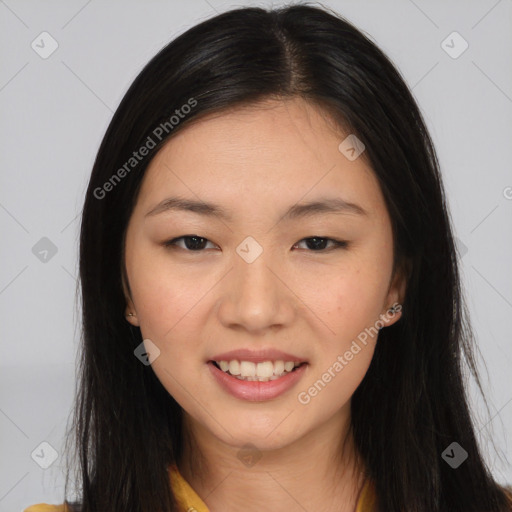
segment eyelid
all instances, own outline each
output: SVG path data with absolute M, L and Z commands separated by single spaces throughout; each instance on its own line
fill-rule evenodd
M 177 246 L 176 247 L 176 242 L 183 239 L 190 238 L 197 238 L 205 240 L 209 243 L 216 245 L 217 244 L 215 244 L 205 237 L 198 235 L 194 235 L 190 234 L 192 235 L 183 235 L 167 241 L 163 242 L 164 247 L 170 247 L 168 248 L 177 247 L 187 252 L 193 253 L 194 252 L 198 253 L 200 252 L 204 252 L 204 249 L 195 251 L 185 248 Z
M 315 239 L 327 240 L 328 242 L 332 242 L 332 246 L 328 249 L 324 249 L 316 251 L 312 250 L 308 250 L 307 252 L 311 252 L 316 253 L 314 252 L 322 253 L 329 252 L 332 250 L 340 248 L 344 248 L 348 247 L 349 243 L 348 241 L 341 240 L 330 237 L 324 236 L 312 235 L 314 236 L 309 236 L 302 239 L 295 243 L 294 246 L 295 246 L 304 241 Z

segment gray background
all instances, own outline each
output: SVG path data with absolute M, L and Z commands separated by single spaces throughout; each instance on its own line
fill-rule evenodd
M 0 511 L 18 511 L 32 503 L 62 501 L 64 460 L 62 456 L 63 434 L 73 398 L 75 358 L 79 329 L 79 306 L 75 299 L 79 215 L 93 159 L 113 112 L 140 68 L 167 42 L 196 23 L 234 6 L 268 5 L 272 2 L 232 2 L 218 0 L 158 1 L 45 1 L 0 0 L 0 31 L 2 62 L 0 74 L 1 144 L 0 226 L 2 235 L 0 275 L 1 340 L 0 445 Z M 363 30 L 390 56 L 408 82 L 424 114 L 438 152 L 459 247 L 465 290 L 480 350 L 488 371 L 482 365 L 485 389 L 490 402 L 490 415 L 486 413 L 473 385 L 471 389 L 480 439 L 498 481 L 512 483 L 512 468 L 505 458 L 512 438 L 512 393 L 510 382 L 512 351 L 509 320 L 512 316 L 512 0 L 446 1 L 409 0 L 365 1 L 324 1 Z M 45 30 L 59 43 L 56 51 L 45 60 L 31 48 L 32 41 L 42 46 L 40 35 Z M 34 450 L 48 458 L 50 450 L 39 443 L 47 442 L 57 451 L 57 460 L 44 470 L 30 457 Z M 37 244 L 43 236 L 52 241 L 58 252 L 45 255 Z M 464 42 L 449 35 L 456 30 L 470 47 L 455 59 L 444 50 L 459 53 Z M 494 439 L 497 454 L 488 439 Z

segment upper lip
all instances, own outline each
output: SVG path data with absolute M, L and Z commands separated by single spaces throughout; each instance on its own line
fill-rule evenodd
M 214 356 L 209 360 L 214 361 L 229 361 L 233 360 L 244 361 L 251 361 L 255 363 L 270 361 L 277 361 L 277 360 L 298 362 L 302 363 L 307 361 L 305 359 L 295 355 L 271 348 L 266 349 L 257 350 L 245 349 L 240 349 L 222 353 Z

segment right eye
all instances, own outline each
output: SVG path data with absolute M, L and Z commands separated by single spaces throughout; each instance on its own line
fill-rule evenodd
M 171 248 L 178 247 L 190 252 L 202 252 L 202 249 L 204 249 L 205 244 L 209 243 L 214 244 L 207 239 L 196 235 L 183 235 L 185 236 L 178 237 L 163 243 L 164 247 L 169 247 Z M 185 246 L 178 245 L 178 241 L 183 241 Z

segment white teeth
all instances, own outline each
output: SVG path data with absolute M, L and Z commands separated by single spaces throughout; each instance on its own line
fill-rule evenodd
M 240 375 L 240 364 L 237 360 L 233 360 L 229 362 L 229 372 L 233 375 Z M 227 371 L 225 370 L 223 369 L 223 371 Z
M 285 362 L 284 365 L 284 369 L 289 372 L 290 371 L 294 368 L 294 362 Z
M 254 362 L 246 361 L 241 361 L 240 364 L 240 368 L 241 376 L 246 377 L 252 377 L 256 376 L 256 366 Z
M 276 376 L 281 374 L 284 372 L 285 366 L 283 361 L 281 360 L 279 360 L 274 362 L 274 368 L 273 372 Z
M 257 364 L 256 369 L 256 375 L 259 377 L 271 377 L 273 374 L 274 370 L 274 366 L 272 362 L 271 361 L 267 361 L 265 362 L 261 362 Z
M 290 372 L 301 364 L 299 361 L 284 361 L 280 360 L 274 361 L 267 361 L 256 363 L 249 361 L 244 361 L 233 360 L 229 361 L 216 361 L 222 371 L 227 372 L 241 380 L 265 382 L 271 380 L 275 380 Z

